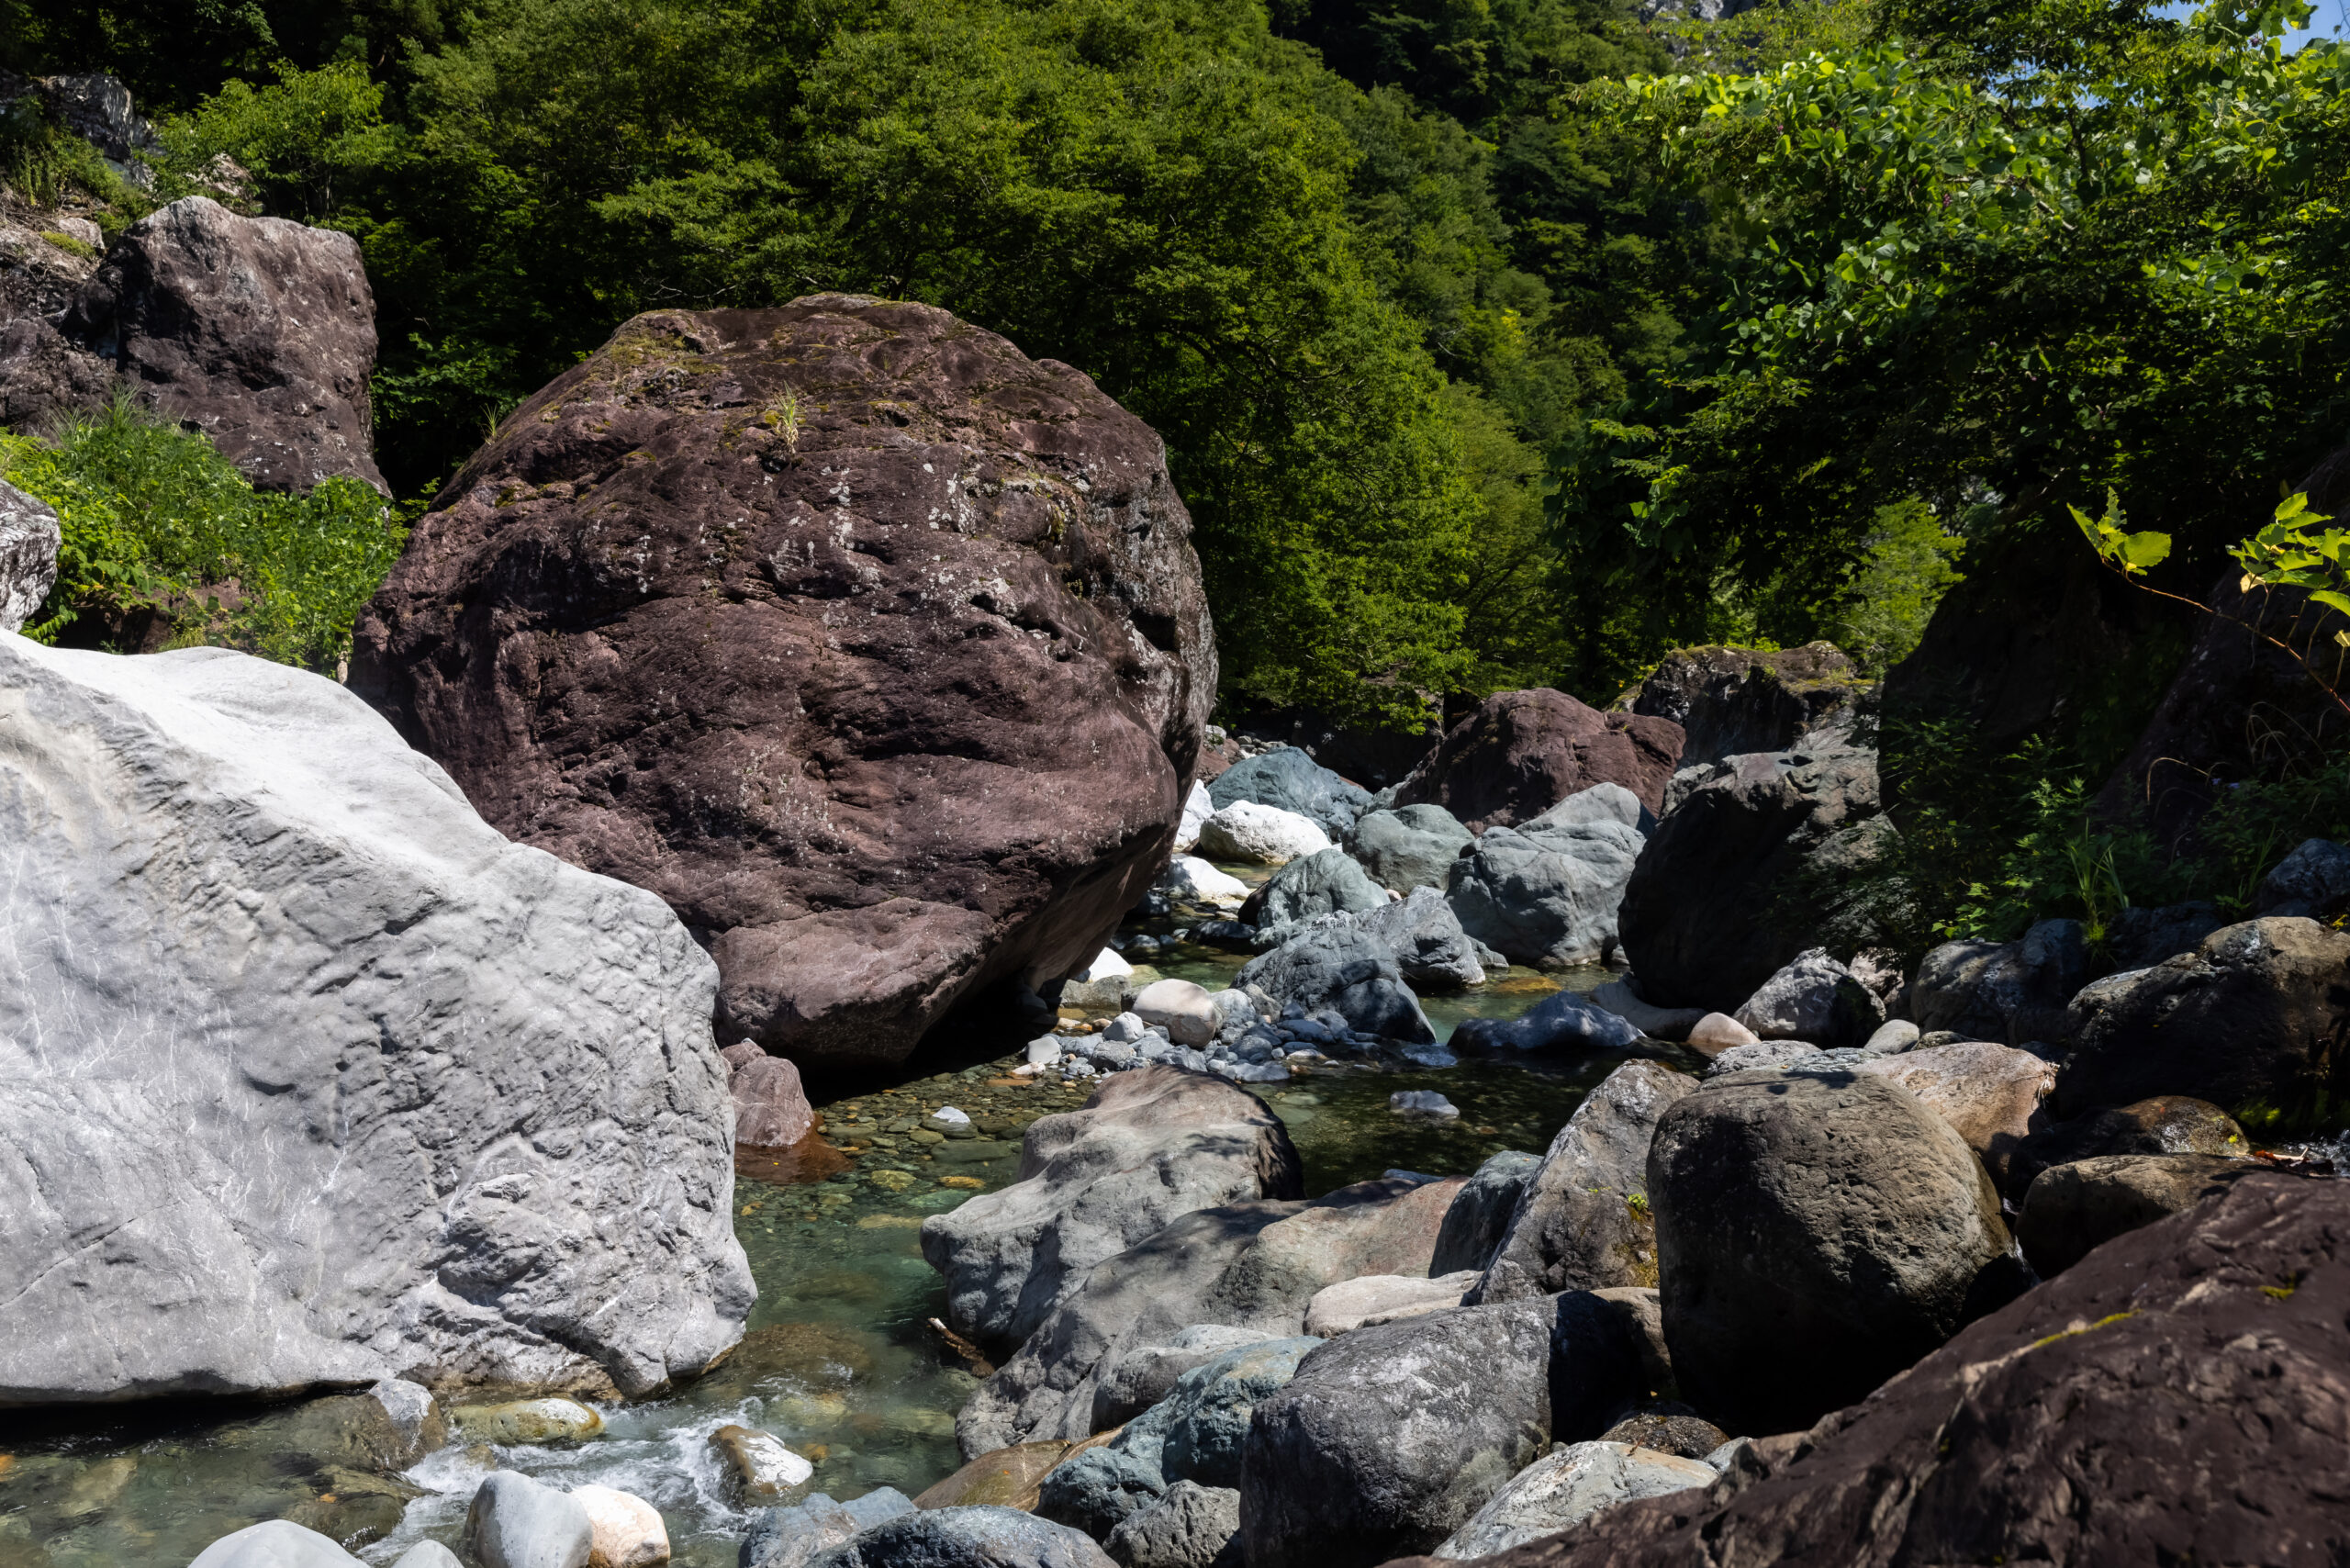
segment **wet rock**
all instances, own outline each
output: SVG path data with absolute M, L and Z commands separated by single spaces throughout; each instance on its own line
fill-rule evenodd
M 1071 1444 L 1060 1439 L 1011 1446 L 979 1455 L 913 1498 L 913 1506 L 929 1509 L 967 1506 L 1003 1506 L 1032 1512 L 1036 1506 L 1042 1480 L 1070 1455 Z
M 1237 908 L 1248 898 L 1250 890 L 1248 885 L 1222 871 L 1204 859 L 1187 855 L 1175 857 L 1156 885 L 1170 898 L 1188 904 Z
M 464 1568 L 464 1564 L 454 1552 L 438 1541 L 429 1540 L 419 1542 L 408 1549 L 394 1561 L 391 1568 Z
M 1362 812 L 1346 836 L 1343 847 L 1382 886 L 1404 894 L 1422 887 L 1444 890 L 1460 850 L 1474 842 L 1474 834 L 1441 805 L 1419 804 Z
M 1078 1111 L 1040 1117 L 1025 1132 L 1018 1182 L 923 1222 L 923 1254 L 947 1280 L 948 1320 L 958 1331 L 989 1345 L 1024 1341 L 1094 1265 L 1142 1241 L 1191 1211 L 1248 1200 L 1294 1198 L 1303 1192 L 1299 1159 L 1279 1119 L 1257 1098 L 1207 1076 L 1164 1065 L 1147 1065 L 1112 1077 Z
M 558 1397 L 455 1407 L 451 1416 L 467 1441 L 505 1446 L 539 1445 L 582 1441 L 601 1435 L 605 1421 L 595 1409 L 572 1400 Z
M 604 1486 L 589 1484 L 573 1487 L 569 1495 L 587 1510 L 593 1536 L 588 1568 L 655 1568 L 669 1561 L 672 1551 L 660 1511 L 639 1496 Z
M 1198 847 L 1203 855 L 1214 859 L 1280 866 L 1331 847 L 1327 836 L 1313 819 L 1277 808 L 1242 801 L 1222 808 L 1203 823 Z
M 2053 1103 L 2064 1115 L 2165 1094 L 2204 1099 L 2243 1114 L 2258 1106 L 2288 1126 L 2324 1116 L 2323 1106 L 2341 1103 L 2350 1062 L 2343 1042 L 2350 999 L 2342 979 L 2350 964 L 2350 935 L 2300 918 L 2277 917 L 2244 923 L 2212 933 L 2194 953 L 2095 982 L 2077 994 L 2070 1010 L 2074 1047 L 2059 1074 Z
M 1670 1009 L 1654 1007 L 1644 1001 L 1628 980 L 1612 980 L 1594 989 L 1589 994 L 1589 1002 L 1626 1019 L 1641 1034 L 1655 1039 L 1685 1041 L 1697 1025 L 1710 1015 L 1698 1009 Z M 1751 1036 L 1751 1033 L 1740 1025 L 1741 1034 Z
M 1845 654 L 1828 642 L 1815 642 L 1797 648 L 1770 651 L 1712 644 L 1669 653 L 1636 690 L 1615 704 L 1632 712 L 1673 721 L 1684 731 L 1681 767 L 1718 762 L 1741 754 L 1784 752 L 1799 746 L 1831 745 L 1850 732 L 1863 698 L 1872 690 Z
M 769 1055 L 754 1043 L 729 1047 L 722 1054 L 731 1065 L 730 1093 L 735 1111 L 735 1140 L 739 1146 L 785 1148 L 797 1143 L 813 1129 L 815 1119 L 797 1067 L 785 1058 Z
M 1617 1441 L 1597 1439 L 1566 1446 L 1535 1462 L 1518 1473 L 1461 1527 L 1428 1554 L 1435 1559 L 1460 1560 L 1483 1557 L 1572 1528 L 1606 1509 L 1626 1502 L 1708 1485 L 1717 1479 L 1715 1471 L 1700 1460 L 1682 1458 Z
M 1523 823 L 1594 783 L 1612 782 L 1628 788 L 1652 814 L 1662 810 L 1664 788 L 1680 756 L 1684 737 L 1677 723 L 1644 715 L 1605 714 L 1554 689 L 1496 693 L 1452 726 L 1438 745 L 1397 788 L 1396 805 L 1429 803 L 1444 806 L 1472 831 Z
M 2187 1210 L 2265 1168 L 2248 1159 L 2200 1154 L 2109 1155 L 2054 1166 L 2040 1173 L 2024 1195 L 2016 1236 L 2027 1260 L 2042 1278 L 2051 1278 L 2077 1264 L 2090 1250 L 2115 1238 Z
M 12 324 L 11 341 L 0 354 L 0 400 L 21 429 L 103 406 L 118 383 L 166 417 L 203 431 L 256 485 L 268 489 L 305 489 L 333 475 L 386 488 L 372 455 L 369 385 L 377 349 L 372 294 L 356 242 L 346 234 L 277 218 L 241 217 L 203 196 L 171 202 L 133 224 L 114 242 L 95 276 L 79 289 L 56 328 L 44 321 Z
M 1214 687 L 1210 624 L 1185 512 L 1166 474 L 1162 442 L 1081 375 L 924 305 L 819 294 L 775 309 L 646 313 L 517 409 L 453 481 L 358 623 L 352 684 L 447 767 L 493 823 L 569 861 L 650 887 L 709 939 L 722 975 L 721 1026 L 804 1062 L 900 1062 L 940 1016 L 1003 981 L 1039 991 L 1080 967 L 1166 863 Z M 599 520 L 626 514 L 626 538 Z
M 1387 895 L 1344 851 L 1334 846 L 1294 860 L 1281 868 L 1241 909 L 1239 919 L 1254 921 L 1261 928 L 1277 928 L 1334 913 L 1348 913 L 1383 909 L 1390 902 Z
M 1094 1542 L 1079 1532 L 1021 1511 L 1002 1507 L 962 1506 L 914 1512 L 878 1524 L 810 1559 L 808 1568 L 1105 1568 L 1111 1562 Z
M 221 649 L 133 657 L 53 649 L 0 637 L 0 706 L 8 711 L 14 789 L 0 791 L 0 832 L 16 870 L 0 900 L 0 1074 L 20 1086 L 0 1103 L 0 1182 L 24 1196 L 0 1205 L 1 1405 L 362 1385 L 393 1374 L 646 1394 L 705 1368 L 739 1337 L 755 1289 L 730 1223 L 726 1071 L 711 1035 L 712 966 L 660 901 L 507 841 L 476 817 L 446 777 L 335 681 Z
M 1259 986 L 1282 1005 L 1294 1004 L 1310 1015 L 1329 1008 L 1343 1017 L 1348 1028 L 1405 1042 L 1433 1042 L 1436 1037 L 1412 991 L 1404 983 L 1396 956 L 1389 947 L 1351 928 L 1326 924 L 1306 928 L 1243 967 L 1235 978 L 1235 987 Z
M 1317 1338 L 1293 1337 L 1236 1347 L 1181 1374 L 1169 1394 L 1102 1444 L 1078 1451 L 1044 1479 L 1037 1511 L 1100 1539 L 1181 1480 L 1229 1488 L 1239 1484 L 1243 1443 L 1256 1407 L 1289 1382 L 1304 1356 L 1322 1343 Z
M 1869 939 L 1868 913 L 1851 901 L 1852 873 L 1870 863 L 1883 834 L 1875 755 L 1858 749 L 1742 756 L 1707 769 L 1651 837 L 1625 890 L 1618 916 L 1622 950 L 1639 979 L 1643 996 L 1656 1005 L 1733 1012 L 1792 958 L 1820 941 L 1822 922 L 1833 924 L 1860 946 Z M 1783 905 L 1785 890 L 1801 884 L 1812 888 L 1822 905 L 1795 919 Z
M 1907 1091 L 1885 1078 L 1847 1073 L 1742 1073 L 1709 1081 L 1664 1110 L 1648 1155 L 1648 1193 L 1655 1221 L 1664 1327 L 1680 1395 L 1728 1430 L 1769 1433 L 1803 1428 L 1931 1352 L 1984 1306 L 1983 1292 L 1998 1287 L 2009 1246 L 1996 1191 L 1962 1137 Z
M 1433 1091 L 1411 1091 L 1393 1092 L 1388 1099 L 1390 1111 L 1406 1120 L 1436 1122 L 1458 1121 L 1460 1114 L 1459 1109 L 1441 1094 Z
M 813 1476 L 813 1464 L 767 1431 L 731 1423 L 719 1428 L 709 1438 L 709 1446 L 718 1453 L 724 1467 L 726 1489 L 739 1506 L 755 1506 L 779 1502 Z
M 1178 1045 L 1204 1046 L 1215 1037 L 1218 1019 L 1208 991 L 1194 981 L 1166 978 L 1143 988 L 1135 997 L 1132 1013 L 1147 1025 L 1158 1029 Z
M 2055 1067 L 2031 1053 L 1986 1043 L 1964 1043 L 1915 1050 L 1859 1062 L 1854 1070 L 1884 1077 L 1898 1083 L 1960 1133 L 2003 1190 L 2010 1186 L 2009 1166 L 2026 1139 L 2042 1123 L 2041 1106 L 2055 1083 Z
M 1365 1327 L 1460 1306 L 1480 1276 L 1474 1271 L 1462 1271 L 1438 1277 L 1370 1275 L 1325 1287 L 1310 1300 L 1305 1316 L 1306 1333 L 1325 1339 Z
M 1239 1537 L 1239 1492 L 1226 1487 L 1205 1487 L 1187 1480 L 1174 1482 L 1163 1495 L 1129 1516 L 1113 1529 L 1104 1544 L 1108 1555 L 1125 1568 L 1242 1568 Z
M 1166 1344 L 1140 1346 L 1124 1351 L 1097 1381 L 1091 1426 L 1099 1432 L 1123 1426 L 1166 1397 L 1184 1372 L 1214 1360 L 1226 1350 L 1276 1338 L 1266 1331 L 1209 1324 L 1189 1327 L 1174 1334 Z
M 1680 1406 L 1629 1417 L 1603 1434 L 1602 1439 L 1686 1459 L 1704 1460 L 1731 1440 L 1729 1434 Z
M 1326 1284 L 1366 1274 L 1426 1274 L 1446 1216 L 1465 1182 L 1384 1179 L 1337 1190 L 1312 1203 L 1243 1203 L 1183 1215 L 1128 1251 L 1101 1262 L 967 1404 L 957 1419 L 957 1439 L 967 1454 L 1038 1437 L 1082 1437 L 1091 1431 L 1099 1381 L 1132 1350 L 1166 1344 L 1183 1329 L 1212 1323 L 1286 1337 L 1299 1335 L 1310 1298 Z
M 1403 1553 L 1433 1548 L 1457 1529 L 1551 1441 L 1593 1438 L 1640 1395 L 1637 1353 L 1616 1318 L 1586 1294 L 1460 1308 L 1355 1331 L 1331 1342 L 1305 1361 L 1287 1386 L 1256 1407 L 1242 1467 L 1242 1529 L 1250 1562 L 1322 1562 L 1336 1568 L 1365 1568 Z
M 1550 995 L 1514 1020 L 1468 1018 L 1456 1026 L 1451 1044 L 1458 1049 L 1541 1051 L 1582 1049 L 1622 1051 L 1635 1047 L 1640 1038 L 1637 1028 L 1628 1021 L 1572 991 L 1561 991 Z
M 1493 1302 L 1623 1286 L 1654 1287 L 1658 1282 L 1655 1225 L 1647 1188 L 1647 1159 L 1658 1124 L 1669 1107 L 1697 1088 L 1696 1080 L 1654 1062 L 1639 1061 L 1622 1065 L 1587 1094 L 1555 1138 L 1517 1202 L 1504 1237 L 1475 1291 L 1475 1301 Z
M 1489 1157 L 1468 1180 L 1446 1215 L 1427 1272 L 1436 1277 L 1466 1270 L 1483 1272 L 1503 1243 L 1524 1192 L 1542 1163 L 1541 1158 L 1521 1151 L 1507 1151 Z
M 188 1568 L 353 1568 L 360 1562 L 328 1537 L 287 1520 L 275 1519 L 248 1527 L 213 1541 L 193 1560 Z
M 1762 1040 L 1796 1039 L 1834 1049 L 1862 1045 L 1885 1020 L 1882 1003 L 1841 964 L 1816 947 L 1797 956 L 1766 980 L 1734 1014 L 1735 1020 Z
M 1372 803 L 1371 793 L 1317 763 L 1302 748 L 1284 746 L 1242 760 L 1217 776 L 1208 789 L 1211 799 L 1218 810 L 1244 801 L 1271 807 L 1307 818 L 1334 838 L 1346 833 Z
M 1748 1471 L 1705 1491 L 1626 1505 L 1593 1518 L 1571 1535 L 1516 1549 L 1495 1560 L 1494 1568 L 1678 1568 L 1700 1561 L 1731 1568 L 1887 1568 L 1897 1563 L 2232 1562 L 2253 1554 L 2321 1563 L 2343 1538 L 2338 1459 L 2350 1397 L 2350 1297 L 2338 1259 L 2350 1217 L 2350 1185 L 2266 1175 L 2240 1182 L 2222 1197 L 2107 1244 L 2065 1273 L 1971 1327 L 1895 1383 L 1808 1432 L 1754 1443 Z
M 56 513 L 47 505 L 0 480 L 0 633 L 18 633 L 39 608 L 53 585 L 62 534 Z
M 2025 1138 L 2010 1158 L 2006 1183 L 2012 1193 L 2025 1191 L 2043 1169 L 2106 1155 L 2205 1154 L 2245 1158 L 2253 1147 L 2234 1119 L 2211 1103 L 2184 1096 L 2162 1096 L 2087 1114 L 2075 1120 L 2039 1129 Z
M 588 1568 L 595 1543 L 592 1517 L 582 1501 L 515 1471 L 495 1471 L 482 1481 L 468 1507 L 464 1529 L 464 1554 L 483 1568 Z
M 847 1540 L 863 1529 L 911 1512 L 917 1505 L 892 1487 L 883 1486 L 844 1505 L 819 1492 L 797 1506 L 767 1508 L 756 1515 L 738 1553 L 738 1568 L 799 1568 L 811 1557 Z M 948 1484 L 942 1483 L 924 1496 L 928 1497 Z M 934 1503 L 934 1506 L 952 1506 L 952 1500 Z
M 2078 921 L 2053 920 L 2035 924 L 2021 940 L 2010 943 L 1953 942 L 1933 948 L 1920 962 L 1909 1002 L 1921 1032 L 1953 1031 L 1972 1038 L 2018 1046 L 2031 1040 L 2056 1041 L 2068 1036 L 2067 1004 L 2089 978 L 2089 959 L 2083 927 Z

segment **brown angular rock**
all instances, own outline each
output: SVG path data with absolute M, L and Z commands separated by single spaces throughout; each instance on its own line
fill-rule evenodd
M 352 680 L 507 834 L 659 893 L 709 940 L 722 970 L 721 1028 L 804 1058 L 897 1062 L 953 1003 L 1002 979 L 1040 985 L 1082 967 L 1167 857 L 1215 683 L 1212 633 L 1185 511 L 1168 477 L 1161 442 L 1080 374 L 926 306 L 829 295 L 771 310 L 647 314 L 515 412 L 449 488 L 360 622 Z
M 2104 1156 L 2052 1167 L 2039 1175 L 2023 1199 L 2016 1236 L 2028 1261 L 2042 1277 L 2052 1277 L 2074 1266 L 2091 1250 L 2109 1239 L 2188 1209 L 2265 1168 L 2252 1160 L 2199 1154 Z
M 768 1055 L 754 1044 L 740 1044 L 721 1051 L 731 1068 L 730 1094 L 735 1109 L 735 1137 L 737 1145 L 756 1148 L 787 1148 L 805 1138 L 814 1126 L 814 1114 L 796 1066 L 788 1060 Z
M 372 454 L 368 386 L 377 349 L 372 293 L 356 244 L 348 235 L 281 219 L 242 218 L 206 197 L 190 196 L 161 207 L 126 230 L 65 312 L 60 326 L 14 324 L 0 349 L 0 408 L 25 422 L 39 422 L 101 403 L 117 379 L 161 413 L 201 429 L 259 487 L 306 489 L 330 476 L 347 476 L 386 488 Z
M 1872 689 L 1845 654 L 1828 642 L 1815 642 L 1797 648 L 1768 651 L 1718 644 L 1681 649 L 1667 655 L 1640 686 L 1621 695 L 1610 710 L 1666 719 L 1682 726 L 1685 738 L 1678 767 L 1717 762 L 1735 754 L 1789 751 L 1802 743 L 1823 744 L 1828 732 L 1848 736 L 1859 700 Z
M 1530 821 L 1570 795 L 1604 781 L 1629 789 L 1651 813 L 1662 812 L 1665 787 L 1682 753 L 1682 728 L 1669 720 L 1639 714 L 1602 713 L 1561 690 L 1538 688 L 1495 694 L 1452 726 L 1433 753 L 1397 788 L 1396 805 L 1428 803 L 1444 806 L 1473 831 Z
M 2253 1148 L 2236 1122 L 2216 1105 L 2187 1096 L 2157 1096 L 2124 1106 L 2097 1111 L 2070 1121 L 2036 1130 L 2020 1145 L 2009 1161 L 2006 1182 L 2009 1193 L 2024 1192 L 2042 1171 L 2053 1166 L 2106 1155 L 2188 1153 L 2246 1157 Z
M 2350 1444 L 2350 1184 L 2262 1175 L 2200 1206 L 2105 1245 L 2065 1274 L 1976 1323 L 1901 1377 L 1809 1430 L 1761 1441 L 1714 1486 L 1617 1506 L 1565 1533 L 1483 1560 L 1495 1568 L 1855 1568 L 2001 1562 L 2080 1568 L 2104 1564 L 2257 1562 L 2281 1568 L 2331 1568 L 2350 1557 L 2350 1520 L 2340 1458 Z
M 1853 1070 L 1886 1078 L 1900 1084 L 1959 1132 L 2004 1191 L 2009 1187 L 2011 1165 L 2027 1137 L 2041 1126 L 2041 1106 L 2054 1084 L 2055 1067 L 2031 1053 L 1986 1042 L 1962 1042 L 1866 1059 L 1856 1063 Z

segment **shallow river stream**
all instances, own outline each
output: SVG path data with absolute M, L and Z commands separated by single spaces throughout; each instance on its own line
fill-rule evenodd
M 944 1313 L 943 1283 L 919 1254 L 921 1220 L 1012 1181 L 1026 1122 L 1081 1103 L 1087 1086 L 1009 1080 L 1002 1058 L 825 1102 L 822 1166 L 787 1170 L 749 1152 L 738 1177 L 735 1226 L 761 1290 L 744 1345 L 718 1371 L 671 1399 L 601 1406 L 605 1433 L 578 1446 L 487 1448 L 454 1440 L 396 1479 L 334 1465 L 316 1406 L 184 1406 L 50 1422 L 0 1417 L 0 1568 L 180 1568 L 219 1535 L 263 1518 L 289 1516 L 352 1542 L 365 1560 L 385 1563 L 424 1536 L 455 1545 L 477 1480 L 493 1466 L 521 1470 L 565 1485 L 593 1481 L 640 1495 L 662 1509 L 678 1563 L 731 1568 L 749 1518 L 725 1502 L 709 1434 L 731 1422 L 766 1428 L 816 1462 L 815 1486 L 845 1500 L 885 1484 L 915 1495 L 957 1467 L 952 1416 L 978 1383 L 927 1321 Z M 1615 1058 L 1568 1059 L 1392 1070 L 1340 1064 L 1259 1091 L 1285 1121 L 1303 1156 L 1309 1196 L 1398 1168 L 1438 1174 L 1467 1173 L 1489 1155 L 1510 1148 L 1538 1153 Z M 1561 985 L 1588 990 L 1604 970 L 1548 977 L 1514 969 L 1472 994 L 1427 999 L 1440 1037 L 1469 1015 L 1514 1016 Z M 1407 1124 L 1388 1110 L 1388 1095 L 1406 1087 L 1438 1090 L 1463 1112 L 1453 1125 Z M 1223 985 L 1241 960 L 1187 946 L 1155 959 L 1157 971 Z M 914 1123 L 947 1103 L 967 1111 L 979 1136 L 934 1143 L 905 1137 Z

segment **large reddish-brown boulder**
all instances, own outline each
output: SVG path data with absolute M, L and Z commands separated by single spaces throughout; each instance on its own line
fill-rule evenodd
M 1545 812 L 1572 794 L 1606 781 L 1628 788 L 1651 813 L 1662 812 L 1664 791 L 1683 750 L 1684 731 L 1670 719 L 1630 713 L 1603 713 L 1561 690 L 1539 688 L 1494 694 L 1450 727 L 1438 746 L 1397 789 L 1396 804 L 1440 804 L 1476 833 L 1494 825 L 1516 825 Z
M 2065 1273 L 1971 1327 L 1901 1376 L 1804 1433 L 1771 1437 L 1712 1486 L 1606 1509 L 1571 1531 L 1481 1560 L 1498 1568 L 1874 1568 L 1941 1563 L 2255 1563 L 2330 1568 L 2350 1559 L 2350 1488 L 2342 1460 L 2350 1448 L 2350 1183 L 2265 1174 L 2239 1182 L 2221 1197 L 2103 1245 Z
M 0 410 L 20 424 L 39 425 L 101 405 L 118 384 L 163 415 L 202 430 L 258 487 L 300 490 L 335 475 L 386 487 L 372 455 L 369 384 L 377 351 L 372 293 L 356 243 L 349 235 L 281 219 L 242 217 L 205 197 L 190 196 L 156 210 L 125 231 L 55 325 L 28 318 L 11 324 L 0 342 Z
M 1081 968 L 1166 860 L 1216 681 L 1211 627 L 1185 512 L 1156 435 L 1067 364 L 1026 360 L 1009 342 L 923 305 L 823 294 L 777 309 L 648 313 L 514 412 L 442 495 L 359 624 L 351 682 L 453 774 L 485 817 L 514 837 L 660 893 L 709 944 L 722 969 L 721 1029 L 806 1059 L 899 1061 L 955 1002 L 1002 979 L 1040 984 Z

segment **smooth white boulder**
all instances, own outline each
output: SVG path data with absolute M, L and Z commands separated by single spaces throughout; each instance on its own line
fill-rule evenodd
M 1157 889 L 1176 902 L 1234 908 L 1246 902 L 1250 890 L 1248 885 L 1196 856 L 1178 856 L 1158 880 Z
M 1205 784 L 1194 781 L 1181 813 L 1173 849 L 1178 855 L 1189 852 L 1197 843 L 1202 824 L 1217 810 Z
M 716 969 L 659 898 L 507 840 L 479 819 L 444 773 L 335 681 L 217 648 L 134 657 L 50 649 L 0 633 L 0 1406 L 364 1384 L 392 1374 L 651 1393 L 706 1367 L 739 1338 L 755 1290 L 729 1221 L 733 1183 L 727 1072 L 711 1035 Z
M 465 1556 L 483 1568 L 588 1568 L 595 1543 L 592 1518 L 582 1500 L 515 1471 L 495 1471 L 483 1480 L 468 1507 L 464 1533 Z
M 662 1516 L 651 1504 L 632 1494 L 596 1484 L 574 1486 L 569 1495 L 583 1506 L 591 1523 L 592 1541 L 588 1568 L 655 1568 L 669 1560 L 672 1551 Z
M 1203 823 L 1197 846 L 1203 856 L 1215 859 L 1279 866 L 1332 846 L 1323 829 L 1311 819 L 1292 812 L 1248 801 L 1237 801 L 1216 812 Z
M 1218 1014 L 1208 991 L 1197 983 L 1179 979 L 1164 979 L 1145 987 L 1135 998 L 1133 1012 L 1145 1025 L 1158 1026 L 1175 1044 L 1197 1047 L 1212 1042 L 1218 1027 Z

